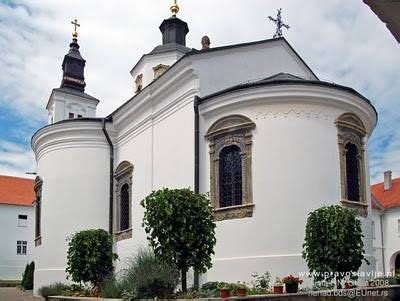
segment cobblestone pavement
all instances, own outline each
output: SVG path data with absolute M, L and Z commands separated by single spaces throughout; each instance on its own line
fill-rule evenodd
M 32 295 L 32 291 L 21 291 L 21 290 L 14 287 L 0 287 L 0 301 L 42 301 L 45 299 L 41 298 L 33 297 Z

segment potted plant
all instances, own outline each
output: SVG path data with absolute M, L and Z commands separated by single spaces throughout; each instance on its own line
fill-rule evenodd
M 273 287 L 273 293 L 276 294 L 283 294 L 283 284 L 280 278 L 278 277 L 277 276 Z
M 236 295 L 239 297 L 243 297 L 247 296 L 247 286 L 243 283 L 244 284 L 238 283 L 236 287 Z
M 222 286 L 220 289 L 220 298 L 229 298 L 231 295 L 231 289 L 227 286 Z
M 297 293 L 298 291 L 298 287 L 303 281 L 297 277 L 292 276 L 294 275 L 290 275 L 283 278 L 282 281 L 285 285 L 286 294 L 287 293 Z

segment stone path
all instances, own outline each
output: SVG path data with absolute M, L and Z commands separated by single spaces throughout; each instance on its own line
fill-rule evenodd
M 0 287 L 0 301 L 40 301 L 44 300 L 43 298 L 39 298 L 35 297 L 32 296 L 32 291 L 26 291 L 24 292 L 14 287 Z

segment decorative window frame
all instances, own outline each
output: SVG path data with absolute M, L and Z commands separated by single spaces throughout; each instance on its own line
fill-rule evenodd
M 365 161 L 365 137 L 367 133 L 364 125 L 360 118 L 352 113 L 345 113 L 338 117 L 335 123 L 338 129 L 338 141 L 340 160 L 341 200 L 343 206 L 357 211 L 360 216 L 366 217 L 368 214 L 368 207 L 366 193 L 366 184 Z M 359 190 L 360 198 L 359 202 L 348 200 L 346 165 L 346 152 L 347 154 L 346 146 L 349 142 L 353 144 L 357 147 L 359 153 L 357 157 L 358 165 Z
M 209 129 L 205 137 L 210 141 L 209 147 L 210 161 L 210 195 L 214 211 L 214 220 L 219 221 L 223 220 L 243 218 L 252 216 L 254 208 L 252 190 L 252 131 L 256 126 L 254 122 L 247 117 L 240 115 L 230 115 L 217 120 Z M 235 145 L 239 147 L 241 151 L 242 161 L 242 204 L 240 205 L 225 207 L 220 207 L 219 194 L 219 155 L 222 149 L 230 145 Z
M 35 199 L 34 204 L 35 202 L 35 237 L 34 241 L 35 243 L 35 247 L 40 246 L 42 243 L 41 227 L 42 213 L 42 191 L 43 181 L 38 175 L 35 179 L 34 183 Z M 39 215 L 39 221 L 37 220 Z
M 133 165 L 127 161 L 122 161 L 118 166 L 115 172 L 115 178 L 116 182 L 115 186 L 116 192 L 116 221 L 115 228 L 116 226 L 115 237 L 116 241 L 132 238 L 132 183 Z M 129 225 L 128 229 L 120 230 L 121 200 L 121 189 L 124 184 L 128 184 L 129 188 Z

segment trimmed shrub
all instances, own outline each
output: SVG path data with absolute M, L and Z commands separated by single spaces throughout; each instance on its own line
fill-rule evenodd
M 368 262 L 365 258 L 363 239 L 363 234 L 361 226 L 361 222 L 357 217 L 355 211 L 337 205 L 320 208 L 310 213 L 307 221 L 305 241 L 303 245 L 303 256 L 311 273 L 315 272 L 314 281 L 323 281 L 328 282 L 335 280 L 339 289 L 341 286 L 341 281 L 345 279 L 345 274 L 351 274 L 350 280 L 357 280 L 356 273 L 360 267 L 363 261 Z
M 123 290 L 124 290 L 137 298 L 164 298 L 171 295 L 179 282 L 179 272 L 174 268 L 158 260 L 154 254 L 150 249 L 142 249 L 133 257 L 129 261 L 128 267 L 124 272 L 124 276 L 122 282 Z
M 187 285 L 186 273 L 192 266 L 195 271 L 204 273 L 212 266 L 211 257 L 214 252 L 214 247 L 216 242 L 215 233 L 215 224 L 213 220 L 212 209 L 208 195 L 197 194 L 189 189 L 171 189 L 166 188 L 156 191 L 154 191 L 140 203 L 145 208 L 143 223 L 147 237 L 158 259 L 164 262 L 174 266 L 181 272 L 182 291 L 186 293 Z
M 21 286 L 26 290 L 31 290 L 33 289 L 34 273 L 35 266 L 34 262 L 30 262 L 32 263 L 26 265 L 25 270 L 23 274 L 23 277 L 21 282 Z
M 95 230 L 86 230 L 75 233 L 69 241 L 67 256 L 67 266 L 66 271 L 69 277 L 71 277 L 74 282 L 83 283 L 90 283 L 94 289 L 99 289 L 104 281 L 112 275 L 113 269 L 113 260 L 117 259 L 117 255 L 112 252 L 112 245 L 113 243 L 111 235 L 106 231 L 102 229 Z
M 38 292 L 42 297 L 55 296 L 63 295 L 64 292 L 70 289 L 70 286 L 67 285 L 60 282 L 56 282 L 56 283 L 46 286 L 39 288 Z

